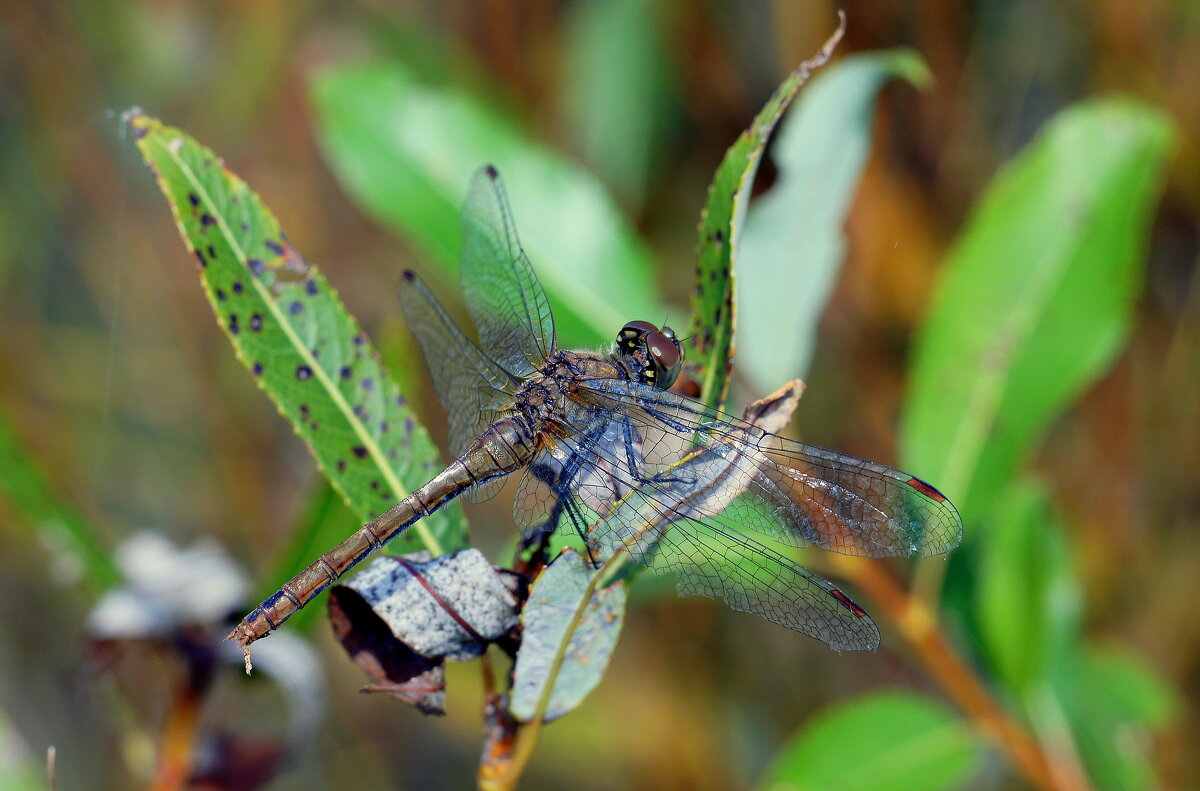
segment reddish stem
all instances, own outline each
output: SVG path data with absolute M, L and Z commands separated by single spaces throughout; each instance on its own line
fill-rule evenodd
M 905 639 L 909 642 L 932 676 L 984 734 L 1007 756 L 1012 764 L 1035 786 L 1043 791 L 1091 791 L 1090 783 L 1074 767 L 1055 760 L 1031 734 L 1001 706 L 939 628 L 936 616 L 924 600 L 904 590 L 881 562 L 863 558 L 838 556 L 835 561 L 885 612 Z

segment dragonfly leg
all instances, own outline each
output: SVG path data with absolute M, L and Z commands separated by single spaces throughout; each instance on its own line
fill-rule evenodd
M 633 482 L 639 486 L 651 483 L 673 484 L 678 483 L 689 485 L 693 485 L 697 482 L 694 476 L 688 478 L 668 476 L 665 471 L 647 477 L 643 474 L 637 461 L 634 446 L 633 430 L 630 422 L 624 421 L 622 427 L 623 438 L 627 462 L 626 466 L 630 472 Z

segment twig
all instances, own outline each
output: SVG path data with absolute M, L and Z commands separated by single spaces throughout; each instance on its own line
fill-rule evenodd
M 194 761 L 194 742 L 199 722 L 202 696 L 189 684 L 184 684 L 168 711 L 164 722 L 158 767 L 147 791 L 178 791 L 185 788 L 191 775 Z
M 939 627 L 935 616 L 924 600 L 903 590 L 882 564 L 865 558 L 836 556 L 837 565 L 886 612 L 902 635 L 912 646 L 932 676 L 984 734 L 1007 756 L 1012 764 L 1035 786 L 1043 791 L 1091 791 L 1090 783 L 1073 767 L 1054 760 L 1020 723 L 1007 713 L 954 648 Z
M 49 791 L 56 791 L 57 787 L 56 760 L 56 748 L 53 744 L 47 747 L 46 761 L 48 788 Z
M 503 772 L 488 778 L 480 777 L 480 788 L 484 791 L 508 791 L 514 788 L 529 761 L 540 734 L 552 693 L 571 641 L 577 628 L 582 621 L 587 607 L 603 581 L 607 583 L 624 564 L 628 556 L 624 546 L 616 551 L 591 577 L 560 641 L 547 673 L 547 682 L 544 686 L 533 715 L 519 731 L 508 762 Z

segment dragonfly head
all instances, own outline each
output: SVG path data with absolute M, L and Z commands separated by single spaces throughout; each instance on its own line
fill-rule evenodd
M 666 326 L 660 328 L 647 321 L 633 321 L 626 324 L 619 333 L 615 341 L 614 355 L 620 359 L 637 374 L 640 382 L 662 389 L 667 389 L 674 383 L 680 371 L 683 359 L 682 345 L 671 328 Z

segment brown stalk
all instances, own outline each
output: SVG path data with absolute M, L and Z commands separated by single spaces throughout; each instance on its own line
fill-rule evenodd
M 185 788 L 192 773 L 194 761 L 194 743 L 198 728 L 202 697 L 192 684 L 184 683 L 167 712 L 163 726 L 158 768 L 146 791 L 176 791 Z
M 1032 784 L 1043 791 L 1090 791 L 1092 785 L 1073 766 L 1057 760 L 1036 740 L 1024 726 L 1004 709 L 953 646 L 939 627 L 936 615 L 925 600 L 904 590 L 881 562 L 859 557 L 836 556 L 835 563 L 882 608 L 901 634 L 911 645 L 931 675 L 982 733 L 1004 753 L 1012 764 Z

